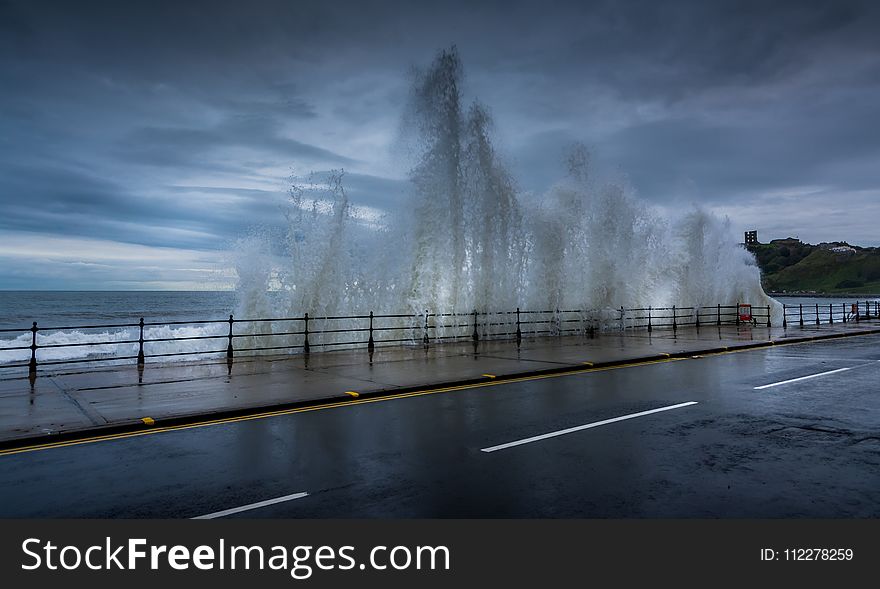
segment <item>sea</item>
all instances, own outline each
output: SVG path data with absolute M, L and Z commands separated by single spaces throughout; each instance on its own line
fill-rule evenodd
M 26 363 L 30 359 L 31 327 L 34 321 L 39 325 L 38 344 L 47 347 L 39 350 L 39 362 L 61 362 L 81 358 L 108 359 L 118 356 L 133 356 L 137 354 L 137 343 L 107 343 L 69 347 L 50 347 L 68 344 L 87 344 L 91 342 L 129 342 L 139 337 L 138 327 L 99 327 L 137 324 L 142 316 L 145 322 L 157 324 L 145 329 L 145 339 L 222 336 L 227 328 L 223 324 L 182 325 L 178 322 L 197 321 L 222 321 L 235 311 L 236 292 L 230 291 L 0 291 L 0 368 Z M 181 351 L 203 351 L 208 357 L 224 343 L 219 339 L 156 342 L 149 345 L 153 354 L 166 354 Z
M 148 322 L 181 321 L 225 319 L 234 311 L 236 296 L 235 291 L 0 291 L 0 329 L 17 328 L 30 328 L 33 321 L 37 321 L 39 326 L 70 326 L 137 322 L 141 316 Z

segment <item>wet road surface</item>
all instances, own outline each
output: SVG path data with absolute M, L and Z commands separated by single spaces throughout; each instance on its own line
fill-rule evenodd
M 283 415 L 0 456 L 0 517 L 739 517 L 880 517 L 880 336 L 874 335 L 700 357 L 345 405 Z

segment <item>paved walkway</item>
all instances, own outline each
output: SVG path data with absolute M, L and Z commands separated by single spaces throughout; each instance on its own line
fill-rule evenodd
M 461 383 L 595 367 L 755 346 L 779 344 L 802 339 L 880 332 L 880 321 L 816 326 L 789 329 L 742 326 L 692 328 L 670 331 L 607 333 L 593 337 L 544 338 L 524 341 L 519 346 L 513 341 L 462 342 L 422 347 L 377 349 L 370 360 L 367 350 L 347 350 L 281 357 L 239 358 L 230 366 L 224 361 L 147 365 L 142 371 L 131 365 L 41 374 L 35 379 L 8 375 L 0 381 L 0 444 L 10 446 L 65 437 L 137 428 L 297 405 L 351 399 L 350 391 L 362 396 Z

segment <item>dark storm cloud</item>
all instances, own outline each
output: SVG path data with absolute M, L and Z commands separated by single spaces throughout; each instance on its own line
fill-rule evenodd
M 356 203 L 386 211 L 399 207 L 406 197 L 405 171 L 392 152 L 410 68 L 427 64 L 438 49 L 456 43 L 464 61 L 466 98 L 478 97 L 492 108 L 501 147 L 521 188 L 539 194 L 562 175 L 561 155 L 575 141 L 589 145 L 598 169 L 619 171 L 644 199 L 671 207 L 687 200 L 722 207 L 732 202 L 761 202 L 763 215 L 782 214 L 768 195 L 796 193 L 807 212 L 799 212 L 795 231 L 808 238 L 880 242 L 873 228 L 854 220 L 847 236 L 826 235 L 821 209 L 810 215 L 815 193 L 870 208 L 880 199 L 880 9 L 875 2 L 746 1 L 444 2 L 336 2 L 265 0 L 250 2 L 61 2 L 0 0 L 0 229 L 88 236 L 153 246 L 220 248 L 252 225 L 278 225 L 289 174 L 344 167 L 349 194 Z
M 581 58 L 581 66 L 614 86 L 622 96 L 642 97 L 646 94 L 676 100 L 707 87 L 771 81 L 787 75 L 806 65 L 816 54 L 828 48 L 836 36 L 846 33 L 849 43 L 867 41 L 872 34 L 869 24 L 862 21 L 869 5 L 847 2 L 759 2 L 747 1 L 725 2 L 646 2 L 604 3 L 604 8 L 586 18 L 584 36 L 570 42 L 570 49 Z M 562 62 L 561 67 L 565 69 L 571 64 Z
M 230 233 L 240 232 L 247 228 L 248 222 L 234 206 L 205 208 L 192 201 L 181 200 L 170 195 L 133 195 L 122 186 L 74 170 L 42 166 L 38 168 L 6 167 L 0 181 L 0 193 L 11 197 L 4 199 L 3 214 L 0 218 L 0 230 L 23 231 L 103 238 L 140 244 L 179 247 L 214 248 L 228 239 Z M 273 199 L 268 195 L 262 201 L 249 203 L 247 210 L 249 219 L 258 219 L 261 213 L 271 216 L 275 211 Z
M 660 199 L 673 198 L 684 179 L 697 183 L 705 192 L 701 199 L 720 199 L 794 185 L 823 184 L 850 190 L 877 188 L 879 178 L 876 164 L 880 159 L 880 121 L 877 117 L 877 106 L 880 102 L 880 89 L 867 88 L 857 95 L 849 96 L 824 97 L 825 103 L 815 103 L 808 100 L 768 106 L 763 115 L 744 115 L 733 121 L 718 120 L 697 115 L 674 117 L 634 124 L 608 136 L 603 144 L 604 156 L 622 165 L 642 192 Z
M 135 162 L 179 166 L 194 163 L 205 163 L 213 151 L 227 147 L 248 147 L 294 161 L 298 160 L 328 162 L 349 165 L 355 163 L 354 159 L 337 154 L 332 151 L 280 136 L 277 132 L 277 122 L 267 117 L 237 117 L 210 128 L 146 127 L 133 130 L 120 144 L 120 155 Z

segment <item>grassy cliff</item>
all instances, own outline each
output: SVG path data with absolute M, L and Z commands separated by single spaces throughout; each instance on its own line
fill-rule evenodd
M 769 292 L 788 292 L 842 294 L 880 294 L 880 248 L 866 248 L 852 247 L 853 251 L 835 252 L 832 247 L 850 247 L 843 243 L 815 245 L 802 243 L 792 239 L 750 246 L 761 269 L 764 288 Z

